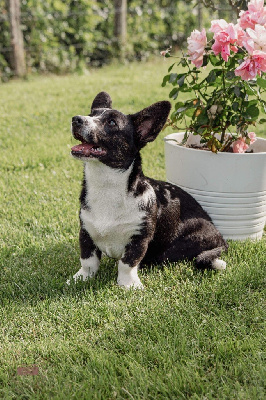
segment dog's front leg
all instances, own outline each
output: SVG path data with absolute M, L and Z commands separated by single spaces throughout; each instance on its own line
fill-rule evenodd
M 127 245 L 124 253 L 121 259 L 118 264 L 118 276 L 117 281 L 118 285 L 127 288 L 138 288 L 142 289 L 143 286 L 138 276 L 138 270 L 139 264 L 144 257 L 146 253 L 148 246 L 148 239 L 140 235 L 132 236 L 131 242 Z
M 91 278 L 96 274 L 99 268 L 100 263 L 101 253 L 99 249 L 95 245 L 93 241 L 88 233 L 85 229 L 81 227 L 80 232 L 79 238 L 80 246 L 80 252 L 81 256 L 80 257 L 81 267 L 77 273 L 73 277 L 74 281 L 81 280 L 85 281 L 86 279 Z M 70 280 L 68 280 L 66 284 L 70 284 Z

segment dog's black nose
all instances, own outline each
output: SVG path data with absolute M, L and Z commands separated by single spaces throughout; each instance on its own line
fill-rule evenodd
M 74 116 L 72 119 L 72 123 L 78 124 L 79 125 L 83 125 L 83 121 L 84 122 L 82 118 L 83 117 L 78 116 Z

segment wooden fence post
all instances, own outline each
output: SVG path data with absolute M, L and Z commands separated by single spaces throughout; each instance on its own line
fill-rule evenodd
M 119 48 L 120 52 L 120 58 L 124 58 L 125 47 L 126 43 L 127 29 L 127 0 L 115 0 L 114 3 L 115 7 L 114 28 L 114 34 L 118 41 Z
M 21 16 L 20 7 L 20 0 L 8 0 L 8 6 L 10 25 L 11 42 L 12 50 L 11 65 L 13 70 L 16 76 L 21 77 L 26 76 L 26 66 L 24 50 L 23 36 L 20 24 L 20 14 Z

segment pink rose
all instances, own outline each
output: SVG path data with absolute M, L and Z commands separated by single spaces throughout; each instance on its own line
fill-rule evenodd
M 266 23 L 266 7 L 264 7 L 264 0 L 253 0 L 248 3 L 248 8 L 247 12 L 242 10 L 239 14 L 240 18 L 238 21 L 240 25 L 243 29 L 245 29 L 249 28 L 254 29 L 256 24 L 265 25 Z
M 230 54 L 230 43 L 226 40 L 227 38 L 225 34 L 224 33 L 220 33 L 218 38 L 216 38 L 215 42 L 212 47 L 212 49 L 215 55 L 217 55 L 221 53 L 222 58 L 226 61 L 228 61 Z
M 223 31 L 228 27 L 228 23 L 223 19 L 218 19 L 220 20 L 215 20 L 211 21 L 211 29 L 210 27 L 209 31 L 215 33 L 220 33 L 218 32 Z
M 242 38 L 242 43 L 244 47 L 245 47 L 249 54 L 253 54 L 254 50 L 260 50 L 264 52 L 266 52 L 266 31 L 265 27 L 257 24 L 258 25 L 255 25 L 254 29 L 248 28 L 246 30 L 246 34 L 244 38 Z
M 241 43 L 242 42 L 240 45 L 246 48 L 246 49 L 250 55 L 252 55 L 255 48 L 253 39 L 246 33 L 241 39 Z M 249 27 L 248 29 L 250 29 Z
M 243 46 L 243 41 L 246 37 L 246 32 L 241 28 L 239 24 L 236 24 L 235 27 L 237 30 L 237 35 L 238 35 L 236 43 L 237 45 L 243 47 L 244 45 Z
M 231 49 L 235 54 L 238 50 L 236 46 L 233 45 L 237 43 L 239 33 L 243 31 L 238 27 L 240 26 L 229 23 L 224 29 L 220 30 L 219 29 L 226 24 L 222 23 L 218 23 L 225 20 L 216 20 L 212 26 L 210 30 L 214 32 L 214 37 L 215 41 L 212 47 L 212 49 L 215 55 L 221 54 L 222 58 L 227 62 L 229 58 Z
M 248 4 L 248 9 L 249 11 L 254 13 L 256 12 L 260 12 L 263 8 L 264 4 L 264 0 L 251 0 Z
M 250 132 L 249 131 L 248 136 L 250 140 L 250 144 L 253 144 L 256 140 L 256 136 L 255 132 Z
M 244 153 L 249 147 L 250 146 L 246 143 L 246 139 L 242 137 L 240 137 L 232 144 L 233 152 L 236 153 Z M 249 131 L 248 136 L 250 140 L 250 144 L 253 144 L 256 140 L 256 136 L 255 132 L 250 132 Z
M 260 77 L 262 70 L 262 72 L 266 72 L 266 53 L 258 50 L 255 50 L 251 56 L 245 58 L 243 63 L 240 66 L 236 68 L 235 73 L 236 76 L 239 76 L 244 80 L 256 79 L 257 73 Z
M 203 56 L 205 53 L 205 47 L 207 43 L 206 31 L 205 31 L 204 27 L 201 32 L 197 30 L 194 30 L 191 34 L 191 35 L 187 40 L 188 44 L 188 48 L 189 60 L 198 68 L 202 66 L 203 62 Z
M 246 138 L 240 137 L 242 138 L 238 138 L 232 145 L 233 151 L 235 153 L 243 153 L 247 150 L 249 146 L 246 144 L 245 139 Z

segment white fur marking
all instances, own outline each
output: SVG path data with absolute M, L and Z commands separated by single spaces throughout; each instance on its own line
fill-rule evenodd
M 118 259 L 121 258 L 126 246 L 130 241 L 131 237 L 140 231 L 142 221 L 145 216 L 145 212 L 139 210 L 139 204 L 140 199 L 135 198 L 132 194 L 127 191 L 129 176 L 133 168 L 133 164 L 125 171 L 117 170 L 107 166 L 97 160 L 93 163 L 89 160 L 85 164 L 85 173 L 87 188 L 87 195 L 86 199 L 89 209 L 81 209 L 80 215 L 83 226 L 90 235 L 97 247 L 108 256 Z
M 226 262 L 220 259 L 215 259 L 212 264 L 213 269 L 220 270 L 225 270 L 226 268 Z
M 96 120 L 100 119 L 96 117 L 84 116 L 84 117 L 87 122 L 90 129 L 94 129 L 97 127 L 97 123 L 96 125 L 95 120 Z
M 156 202 L 156 196 L 154 190 L 150 184 L 145 191 L 140 195 L 139 194 L 138 199 L 140 208 L 144 206 L 144 207 L 151 204 Z
M 123 287 L 127 289 L 131 288 L 138 289 L 143 289 L 143 286 L 138 276 L 138 266 L 132 267 L 128 266 L 130 265 L 125 264 L 121 261 L 119 261 L 118 266 L 118 276 L 117 281 L 118 285 Z
M 90 258 L 86 259 L 80 259 L 81 264 L 81 268 L 80 269 L 73 277 L 74 281 L 82 280 L 84 281 L 89 278 L 92 278 L 97 272 L 99 268 L 100 263 L 99 259 L 95 253 L 93 253 L 93 254 Z M 71 280 L 68 280 L 67 282 L 68 286 L 71 282 Z

